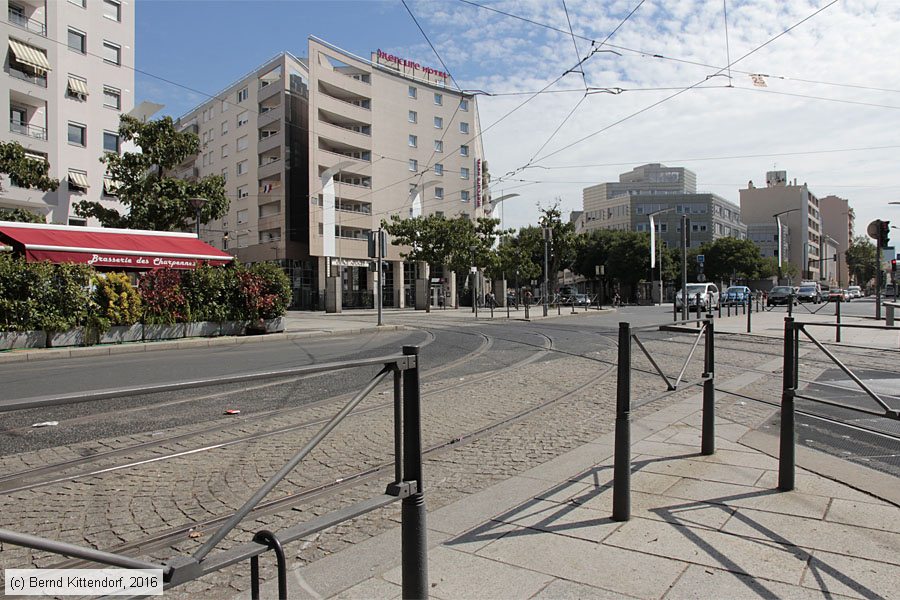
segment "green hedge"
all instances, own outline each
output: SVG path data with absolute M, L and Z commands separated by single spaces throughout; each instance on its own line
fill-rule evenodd
M 0 331 L 50 330 L 57 331 L 87 325 L 104 329 L 111 325 L 128 325 L 143 321 L 152 324 L 169 324 L 194 321 L 253 321 L 275 318 L 284 315 L 291 298 L 290 281 L 281 269 L 271 264 L 245 266 L 238 264 L 226 267 L 202 266 L 194 270 L 159 269 L 142 274 L 135 290 L 124 273 L 99 274 L 87 265 L 32 263 L 7 255 L 0 255 Z

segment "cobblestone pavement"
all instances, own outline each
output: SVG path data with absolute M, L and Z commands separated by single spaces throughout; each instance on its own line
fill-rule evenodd
M 423 447 L 442 444 L 563 395 L 568 396 L 510 425 L 428 457 L 425 465 L 427 506 L 433 510 L 564 453 L 614 428 L 616 349 L 608 343 L 589 351 L 546 353 L 540 361 L 504 372 L 502 357 L 484 359 L 495 363 L 497 376 L 485 379 L 468 372 L 423 384 Z M 0 527 L 108 550 L 233 511 L 316 431 L 308 428 L 285 434 L 38 488 L 0 497 Z M 389 462 L 392 450 L 392 408 L 384 405 L 389 393 L 382 389 L 361 405 L 364 412 L 344 422 L 270 497 L 275 498 Z M 248 519 L 221 544 L 222 549 L 249 540 L 258 529 L 278 530 L 383 492 L 385 480 L 356 485 L 301 505 Z M 400 507 L 393 505 L 338 526 L 287 549 L 293 565 L 311 562 L 397 525 Z M 199 435 L 173 445 L 154 448 L 150 454 L 193 449 L 234 437 L 323 418 L 335 413 L 335 402 L 325 402 L 297 412 L 247 424 L 224 423 L 221 432 Z M 698 393 L 699 388 L 690 384 L 657 400 L 666 388 L 643 354 L 633 354 L 632 392 L 637 416 L 658 410 L 670 402 Z M 717 385 L 768 363 L 780 352 L 779 341 L 732 344 L 724 340 L 717 351 Z M 88 447 L 118 448 L 153 439 L 150 433 L 3 457 L 0 467 L 20 469 L 81 456 Z M 240 564 L 166 593 L 177 598 L 218 597 L 249 588 L 249 565 Z M 717 410 L 735 421 L 759 426 L 773 411 L 771 407 L 720 393 Z M 658 335 L 643 341 L 665 373 L 678 374 L 688 350 Z M 46 567 L 60 561 L 60 557 L 7 545 L 0 547 L 0 565 Z M 777 401 L 780 395 L 780 375 L 767 377 L 760 373 L 757 382 L 734 391 Z M 202 529 L 197 539 L 186 534 L 171 547 L 148 553 L 158 562 L 195 549 L 211 531 Z M 697 382 L 703 365 L 697 353 L 686 374 L 687 383 Z M 266 560 L 262 561 L 263 577 L 273 576 Z M 164 434 L 189 433 L 192 427 L 184 426 Z M 147 456 L 136 450 L 135 458 Z

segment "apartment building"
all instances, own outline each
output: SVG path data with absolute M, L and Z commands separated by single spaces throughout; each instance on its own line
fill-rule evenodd
M 6 54 L 0 84 L 0 97 L 8 109 L 9 127 L 0 128 L 2 141 L 18 141 L 32 159 L 49 161 L 50 175 L 61 183 L 54 193 L 20 188 L 4 176 L 1 183 L 0 208 L 23 208 L 45 215 L 48 222 L 75 225 L 96 225 L 76 216 L 72 205 L 80 200 L 98 200 L 110 208 L 118 205 L 113 186 L 105 177 L 105 167 L 97 160 L 105 152 L 120 152 L 120 141 L 117 133 L 120 115 L 133 107 L 135 18 L 134 0 L 6 0 L 2 33 Z
M 848 200 L 834 195 L 829 195 L 820 199 L 820 209 L 823 233 L 833 241 L 835 248 L 835 253 L 823 251 L 821 253 L 827 263 L 829 258 L 833 260 L 836 253 L 837 255 L 836 268 L 832 269 L 836 274 L 836 285 L 846 286 L 850 283 L 848 266 L 846 260 L 845 253 L 852 243 L 855 224 L 855 214 Z
M 198 133 L 204 150 L 180 169 L 181 177 L 223 174 L 231 204 L 228 216 L 201 229 L 201 237 L 247 262 L 276 261 L 291 275 L 295 308 L 323 308 L 327 277 L 338 277 L 344 306 L 364 305 L 376 285 L 368 254 L 367 236 L 392 215 L 484 216 L 489 197 L 475 96 L 450 89 L 445 72 L 376 49 L 369 59 L 356 56 L 315 37 L 309 37 L 307 59 L 283 53 L 236 81 L 215 97 L 180 118 L 180 127 Z M 388 245 L 383 285 L 385 306 L 404 307 L 414 300 L 416 280 L 424 277 L 400 256 L 402 249 Z M 455 288 L 452 278 L 433 273 L 448 289 Z
M 821 279 L 820 257 L 824 255 L 822 251 L 822 222 L 820 212 L 820 201 L 809 189 L 806 183 L 798 186 L 796 178 L 793 183 L 789 183 L 786 171 L 771 171 L 766 173 L 766 187 L 756 187 L 751 180 L 746 189 L 739 190 L 741 211 L 745 223 L 754 225 L 761 224 L 769 224 L 776 225 L 776 217 L 789 226 L 791 234 L 791 242 L 787 256 L 787 261 L 796 266 L 803 278 L 817 281 Z

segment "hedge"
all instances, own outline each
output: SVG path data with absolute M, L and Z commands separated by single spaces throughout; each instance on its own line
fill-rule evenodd
M 249 321 L 253 323 L 282 316 L 291 300 L 290 281 L 280 268 L 266 263 L 248 266 L 237 264 L 226 267 L 201 266 L 194 270 L 159 269 L 141 274 L 136 290 L 125 273 L 100 273 L 85 265 L 70 264 L 32 263 L 11 255 L 0 255 L 0 331 L 20 331 L 37 330 L 60 331 L 79 326 L 90 326 L 105 330 L 112 325 L 128 325 L 140 322 L 151 324 L 170 324 L 195 321 Z

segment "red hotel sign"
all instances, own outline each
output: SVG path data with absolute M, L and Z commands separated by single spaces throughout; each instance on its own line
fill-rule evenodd
M 395 64 L 399 67 L 415 70 L 419 70 L 428 75 L 439 77 L 446 80 L 449 76 L 446 72 L 435 69 L 431 67 L 423 66 L 419 63 L 414 61 L 383 52 L 382 50 L 378 49 L 376 55 L 378 63 L 386 62 Z

